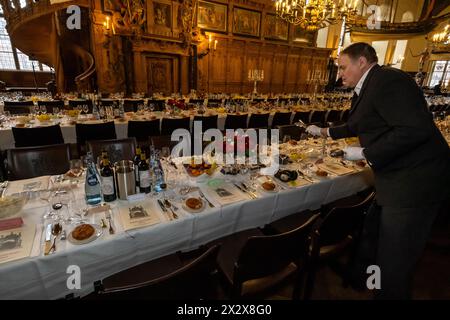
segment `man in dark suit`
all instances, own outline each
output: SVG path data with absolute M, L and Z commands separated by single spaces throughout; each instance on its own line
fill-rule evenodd
M 379 219 L 375 221 L 378 232 L 376 263 L 381 269 L 381 290 L 376 291 L 376 298 L 385 299 L 407 299 L 411 297 L 411 287 L 414 268 L 423 250 L 433 222 L 445 200 L 450 197 L 450 148 L 434 123 L 421 90 L 409 75 L 397 69 L 379 66 L 375 50 L 367 43 L 355 43 L 346 48 L 339 57 L 339 72 L 345 86 L 355 88 L 348 122 L 342 126 L 331 128 L 308 127 L 307 132 L 319 136 L 327 135 L 335 139 L 358 136 L 361 147 L 347 147 L 344 152 L 346 160 L 359 160 L 366 159 L 374 172 L 377 204 L 381 207 Z

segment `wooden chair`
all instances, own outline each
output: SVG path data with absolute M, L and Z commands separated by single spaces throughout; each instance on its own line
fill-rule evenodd
M 272 122 L 272 128 L 276 128 L 277 126 L 284 125 L 288 125 L 290 124 L 291 116 L 291 112 L 276 112 L 274 115 Z
M 59 125 L 52 125 L 52 126 L 29 128 L 20 128 L 12 127 L 12 132 L 14 137 L 15 143 L 15 147 L 26 147 L 39 146 L 59 144 L 63 144 L 64 140 L 61 129 Z
M 285 135 L 290 137 L 290 139 L 296 140 L 300 140 L 301 138 L 302 133 L 306 130 L 295 125 L 284 125 L 282 126 L 278 126 L 277 128 L 279 131 L 279 137 L 281 142 L 284 142 Z
M 310 120 L 310 116 L 311 112 L 309 111 L 297 111 L 294 116 L 293 123 L 295 123 L 299 121 L 300 119 L 303 123 L 308 124 L 309 124 Z
M 226 117 L 225 122 L 225 129 L 233 129 L 235 130 L 240 128 L 242 129 L 246 129 L 247 127 L 247 120 L 248 116 L 247 114 L 237 115 L 232 114 L 228 114 Z
M 164 118 L 162 119 L 161 128 L 161 135 L 171 135 L 174 130 L 179 129 L 185 129 L 189 131 L 190 131 L 190 117 L 179 118 L 181 119 Z
M 230 298 L 240 298 L 248 296 L 253 296 L 275 286 L 289 277 L 293 277 L 295 283 L 293 297 L 298 299 L 302 286 L 303 270 L 307 255 L 309 244 L 308 237 L 317 215 L 313 216 L 301 226 L 285 233 L 274 235 L 264 235 L 260 229 L 252 229 L 238 233 L 217 241 L 223 245 L 218 257 L 219 270 L 230 289 Z
M 18 148 L 7 150 L 7 157 L 8 179 L 13 180 L 27 179 L 44 175 L 54 175 L 66 173 L 70 168 L 70 144 L 60 144 L 58 145 L 54 145 L 35 147 Z
M 105 123 L 85 124 L 81 124 L 77 123 L 75 127 L 78 147 L 79 155 L 85 154 L 85 147 L 86 141 L 97 140 L 103 140 L 116 139 L 115 125 L 113 120 Z
M 364 199 L 361 202 L 351 206 L 335 207 L 326 215 L 314 229 L 312 236 L 310 255 L 307 280 L 306 279 L 305 299 L 310 299 L 313 292 L 316 273 L 321 264 L 329 264 L 334 271 L 343 277 L 345 286 L 349 282 L 349 277 L 348 273 L 359 238 L 365 216 L 375 196 L 375 192 L 372 192 Z M 347 253 L 351 253 L 349 259 L 345 266 L 341 266 L 337 259 Z
M 30 114 L 31 111 L 31 107 L 33 107 L 33 102 L 31 101 L 4 101 L 4 111 L 8 111 L 11 115 L 24 114 Z
M 139 100 L 131 99 L 124 99 L 124 112 L 137 112 L 138 110 L 138 105 L 142 104 L 143 106 L 144 104 L 144 100 L 140 99 Z
M 201 121 L 202 123 L 202 131 L 204 132 L 209 129 L 214 129 L 218 127 L 218 115 L 213 115 L 211 116 L 194 116 L 194 121 Z M 193 126 L 192 131 L 194 128 Z
M 113 165 L 116 162 L 123 160 L 133 160 L 135 154 L 136 146 L 136 138 L 126 138 L 124 139 L 102 140 L 95 140 L 86 142 L 87 146 L 87 151 L 91 151 L 94 159 L 96 159 L 100 156 L 102 151 L 106 151 L 108 154 L 108 158 Z
M 256 113 L 252 113 L 250 116 L 249 121 L 248 128 L 261 128 L 263 129 L 268 128 L 269 114 L 270 113 L 264 113 L 260 114 Z
M 159 118 L 154 120 L 144 121 L 128 121 L 128 137 L 133 137 L 139 142 L 148 141 L 149 136 L 153 136 L 160 135 L 160 122 Z
M 310 122 L 313 123 L 318 123 L 322 124 L 325 122 L 325 118 L 327 111 L 321 110 L 316 110 L 314 111 L 313 111 L 310 117 Z
M 133 267 L 94 283 L 95 292 L 85 298 L 88 299 L 162 299 L 166 300 L 179 299 L 187 299 L 191 300 L 206 299 L 216 299 L 221 289 L 218 289 L 216 259 L 220 247 L 217 245 L 209 248 L 205 247 L 186 253 L 178 252 L 174 254 Z

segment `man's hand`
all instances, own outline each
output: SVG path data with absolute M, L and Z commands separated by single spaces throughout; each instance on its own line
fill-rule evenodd
M 321 128 L 315 125 L 311 125 L 306 128 L 306 132 L 314 136 L 322 136 L 322 133 Z
M 360 160 L 364 160 L 365 158 L 365 157 L 363 153 L 364 148 L 358 147 L 348 147 L 344 149 L 343 148 L 344 154 L 344 159 L 347 160 L 355 161 Z

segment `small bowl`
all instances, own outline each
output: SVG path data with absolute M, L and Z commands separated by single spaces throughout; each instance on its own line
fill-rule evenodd
M 8 218 L 14 216 L 19 213 L 22 209 L 26 202 L 26 198 L 22 196 L 7 196 L 0 198 L 0 219 Z

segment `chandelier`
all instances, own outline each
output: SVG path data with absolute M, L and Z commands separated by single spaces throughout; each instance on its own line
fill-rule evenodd
M 313 32 L 330 24 L 336 23 L 336 22 L 345 18 L 349 21 L 354 19 L 358 12 L 357 8 L 358 0 L 345 0 L 276 0 L 275 4 L 277 16 L 282 19 L 294 25 L 298 25 L 302 28 L 309 32 Z
M 432 38 L 431 39 L 431 43 L 436 46 L 442 45 L 446 45 L 450 44 L 450 25 L 447 25 L 443 31 L 439 33 L 434 34 Z

